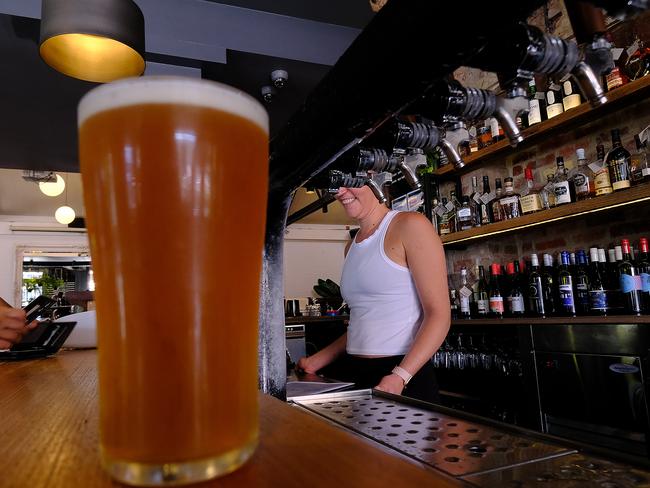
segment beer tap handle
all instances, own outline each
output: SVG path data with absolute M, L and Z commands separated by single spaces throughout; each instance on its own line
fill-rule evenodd
M 520 88 L 516 88 L 510 92 L 508 97 L 496 97 L 495 111 L 494 115 L 501 125 L 513 148 L 524 139 L 516 123 L 516 119 L 520 114 L 529 111 L 529 102 L 524 90 Z
M 464 163 L 458 151 L 459 144 L 462 142 L 469 141 L 470 138 L 469 133 L 464 123 L 460 123 L 456 122 L 451 128 L 446 129 L 445 137 L 440 141 L 440 147 L 447 158 L 449 162 L 453 163 L 456 168 L 459 169 L 463 167 Z
M 422 185 L 417 175 L 417 168 L 424 167 L 427 165 L 427 159 L 422 150 L 414 149 L 402 158 L 398 166 L 404 177 L 411 188 L 416 189 L 420 189 Z
M 386 203 L 387 199 L 383 191 L 383 187 L 384 185 L 392 183 L 392 174 L 387 172 L 383 172 L 381 173 L 376 173 L 366 178 L 365 184 L 371 189 L 373 193 L 380 203 Z
M 602 87 L 596 75 L 590 66 L 585 61 L 581 61 L 572 69 L 571 74 L 574 78 L 583 92 L 584 96 L 589 100 L 590 104 L 594 107 L 604 104 L 607 100 Z

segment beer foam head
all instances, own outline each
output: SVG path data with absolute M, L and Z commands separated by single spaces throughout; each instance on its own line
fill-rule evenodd
M 211 108 L 241 116 L 256 124 L 268 134 L 269 130 L 268 114 L 263 106 L 253 97 L 233 87 L 213 81 L 171 76 L 146 76 L 135 78 L 128 78 L 102 85 L 93 89 L 82 98 L 78 107 L 78 125 L 80 126 L 90 117 L 101 112 L 131 105 L 150 104 L 167 104 L 190 105 Z

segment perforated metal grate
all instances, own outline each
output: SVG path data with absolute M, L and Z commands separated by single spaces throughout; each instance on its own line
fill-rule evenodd
M 302 398 L 293 400 L 303 407 L 418 460 L 454 476 L 460 476 L 567 454 L 575 452 L 562 447 L 503 432 L 487 426 L 455 418 L 381 397 L 373 397 L 371 393 L 363 394 L 340 393 L 314 399 Z

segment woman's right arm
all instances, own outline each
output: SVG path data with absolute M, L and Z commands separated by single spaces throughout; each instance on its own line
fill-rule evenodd
M 346 351 L 347 337 L 347 332 L 326 347 L 311 356 L 300 358 L 297 364 L 296 368 L 307 373 L 314 373 L 333 362 L 337 358 Z

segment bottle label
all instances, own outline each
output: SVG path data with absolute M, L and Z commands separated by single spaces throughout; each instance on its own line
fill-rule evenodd
M 595 174 L 594 179 L 595 192 L 597 196 L 602 195 L 609 194 L 613 192 L 610 180 L 609 173 L 608 169 L 605 167 Z
M 628 188 L 631 186 L 630 179 L 625 179 L 627 180 L 616 181 L 612 183 L 612 187 L 614 191 L 615 191 Z
M 571 197 L 569 189 L 569 181 L 562 181 L 564 182 L 559 182 L 554 185 L 555 200 L 557 205 L 567 203 L 571 203 Z
M 528 124 L 531 125 L 541 122 L 541 117 L 540 104 L 538 99 L 531 99 L 529 102 Z
M 504 308 L 503 297 L 490 297 L 489 302 L 489 304 L 490 312 L 495 313 L 500 313 L 502 314 L 504 312 Z
M 492 138 L 498 138 L 499 134 L 499 125 L 497 119 L 493 117 L 493 118 L 490 119 L 490 130 Z
M 641 288 L 643 292 L 650 293 L 650 274 L 648 273 L 642 273 L 640 274 L 641 280 Z
M 523 298 L 520 294 L 519 296 L 510 296 L 507 298 L 509 309 L 511 313 L 519 313 L 524 312 L 524 305 Z
M 538 194 L 534 193 L 535 194 L 529 194 L 524 196 L 520 198 L 520 202 L 522 210 L 524 214 L 542 210 L 542 206 L 540 198 Z
M 640 275 L 633 276 L 626 274 L 621 273 L 620 278 L 620 289 L 622 293 L 629 293 L 636 290 L 642 290 L 642 280 Z
M 467 207 L 462 207 L 458 209 L 457 213 L 457 217 L 460 218 L 471 218 L 471 208 Z
M 563 307 L 570 309 L 575 306 L 573 293 L 573 289 L 571 284 L 559 284 L 559 290 L 560 300 Z
M 510 196 L 499 199 L 499 203 L 503 211 L 503 218 L 507 220 L 512 218 L 519 217 L 519 198 L 516 196 Z
M 590 307 L 589 306 L 589 294 L 588 287 L 586 283 L 577 283 L 576 288 L 577 302 L 586 308 Z
M 581 104 L 580 95 L 576 93 L 565 97 L 563 99 L 563 105 L 564 111 L 566 111 L 572 108 L 578 107 Z
M 564 112 L 563 105 L 560 103 L 553 103 L 555 104 L 548 105 L 547 108 L 547 118 L 550 119 Z
M 590 188 L 589 187 L 589 177 L 583 173 L 576 173 L 574 176 L 574 184 L 576 189 L 576 193 L 583 194 L 589 193 Z
M 648 168 L 643 168 L 641 172 L 643 177 L 650 176 L 650 167 L 646 167 Z
M 477 310 L 478 314 L 483 315 L 487 314 L 489 311 L 489 301 L 487 300 L 478 300 L 476 301 L 477 305 Z
M 470 312 L 470 302 L 469 297 L 468 297 L 461 295 L 460 300 L 460 307 L 461 313 L 464 313 L 469 314 Z
M 602 311 L 606 311 L 608 307 L 607 304 L 607 298 L 606 294 L 604 290 L 591 290 L 589 293 L 589 304 L 591 310 Z

